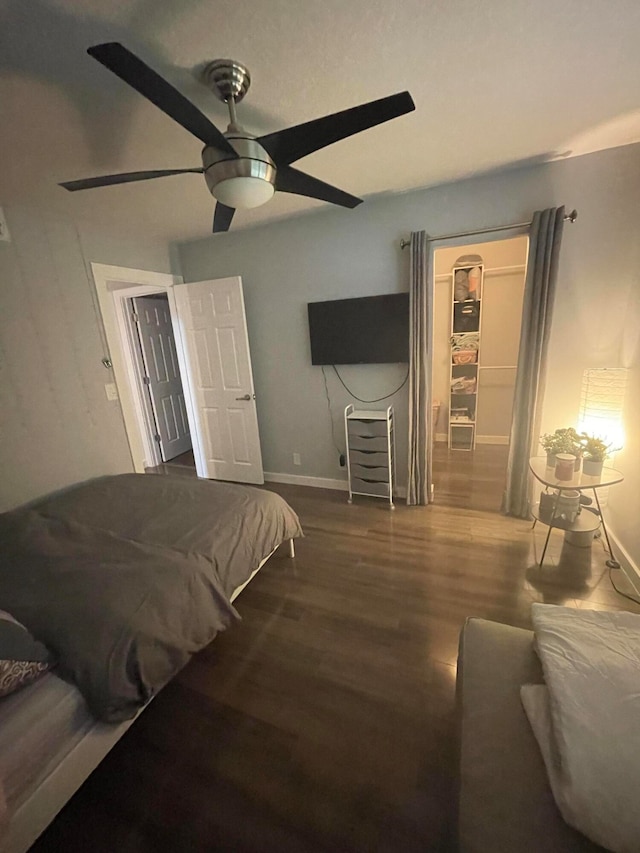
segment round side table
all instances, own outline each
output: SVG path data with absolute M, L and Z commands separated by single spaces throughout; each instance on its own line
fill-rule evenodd
M 532 457 L 529 461 L 529 467 L 534 477 L 547 489 L 557 490 L 557 496 L 550 517 L 545 514 L 541 515 L 538 502 L 531 508 L 535 520 L 534 524 L 540 521 L 549 527 L 540 562 L 542 566 L 552 528 L 579 533 L 595 532 L 601 523 L 605 536 L 610 557 L 605 563 L 612 568 L 619 568 L 620 566 L 613 553 L 598 495 L 598 490 L 622 482 L 624 478 L 623 474 L 615 469 L 604 467 L 600 476 L 589 476 L 580 471 L 576 472 L 571 480 L 558 480 L 555 475 L 555 468 L 547 466 L 546 457 Z M 592 490 L 597 510 L 580 512 L 573 523 L 556 516 L 556 509 L 561 493 L 574 489 L 580 492 Z

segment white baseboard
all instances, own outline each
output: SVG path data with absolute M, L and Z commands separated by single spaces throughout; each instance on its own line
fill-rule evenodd
M 347 491 L 348 487 L 347 480 L 326 478 L 285 473 L 277 473 L 264 471 L 264 481 L 313 487 L 320 488 Z
M 640 568 L 633 560 L 629 554 L 621 544 L 616 535 L 607 527 L 609 536 L 613 543 L 615 553 L 617 560 L 621 563 L 622 570 L 636 591 L 640 596 Z
M 509 445 L 509 436 L 493 435 L 476 435 L 476 444 L 501 445 Z
M 264 471 L 264 477 L 265 481 L 278 483 L 299 485 L 311 487 L 344 491 L 348 491 L 348 484 L 347 480 L 326 478 L 285 473 L 268 472 Z M 403 499 L 406 498 L 406 487 L 402 486 L 396 486 L 394 490 L 394 497 Z
M 509 436 L 491 435 L 476 435 L 476 444 L 503 445 L 509 445 Z M 448 433 L 435 433 L 435 442 L 448 442 Z

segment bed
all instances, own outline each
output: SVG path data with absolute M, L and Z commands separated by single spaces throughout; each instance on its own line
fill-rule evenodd
M 0 607 L 8 611 L 51 650 L 57 661 L 56 668 L 33 684 L 0 701 L 0 852 L 12 853 L 27 849 L 166 682 L 200 649 L 239 618 L 232 601 L 280 545 L 288 542 L 293 557 L 293 540 L 303 534 L 297 516 L 282 498 L 266 490 L 182 477 L 131 474 L 89 481 L 31 506 L 0 515 L 0 540 L 3 556 L 0 578 Z

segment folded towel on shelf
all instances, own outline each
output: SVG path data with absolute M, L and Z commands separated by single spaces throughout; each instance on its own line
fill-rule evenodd
M 475 392 L 476 388 L 476 377 L 464 377 L 453 378 L 451 382 L 451 392 L 459 394 L 471 394 Z

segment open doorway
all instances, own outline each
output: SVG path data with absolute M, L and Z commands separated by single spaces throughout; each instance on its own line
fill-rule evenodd
M 436 491 L 447 491 L 453 482 L 466 481 L 466 505 L 480 509 L 500 509 L 486 506 L 482 494 L 483 471 L 491 470 L 492 475 L 506 474 L 519 345 L 528 244 L 528 235 L 520 235 L 513 238 L 437 248 L 434 253 L 434 301 L 432 386 L 434 399 L 440 403 L 435 429 L 434 458 L 434 484 Z M 475 324 L 467 329 L 459 325 L 460 314 L 472 306 L 475 312 Z M 473 278 L 481 277 L 466 284 L 467 292 L 462 293 L 464 276 L 456 275 L 461 267 L 466 267 Z
M 127 300 L 134 362 L 149 441 L 156 442 L 161 462 L 148 470 L 163 469 L 167 467 L 188 468 L 195 476 L 195 462 L 175 338 L 172 325 L 168 296 L 165 292 L 131 298 Z
M 142 474 L 150 468 L 172 464 L 163 462 L 155 436 L 159 419 L 151 418 L 152 404 L 144 386 L 144 375 L 136 366 L 136 352 L 141 353 L 138 332 L 131 327 L 131 300 L 160 294 L 167 297 L 175 347 L 197 477 L 262 485 L 264 478 L 249 343 L 241 278 L 237 276 L 221 279 L 184 283 L 179 276 L 92 263 L 91 267 L 102 317 L 109 356 L 102 361 L 113 373 L 119 397 L 134 470 Z

